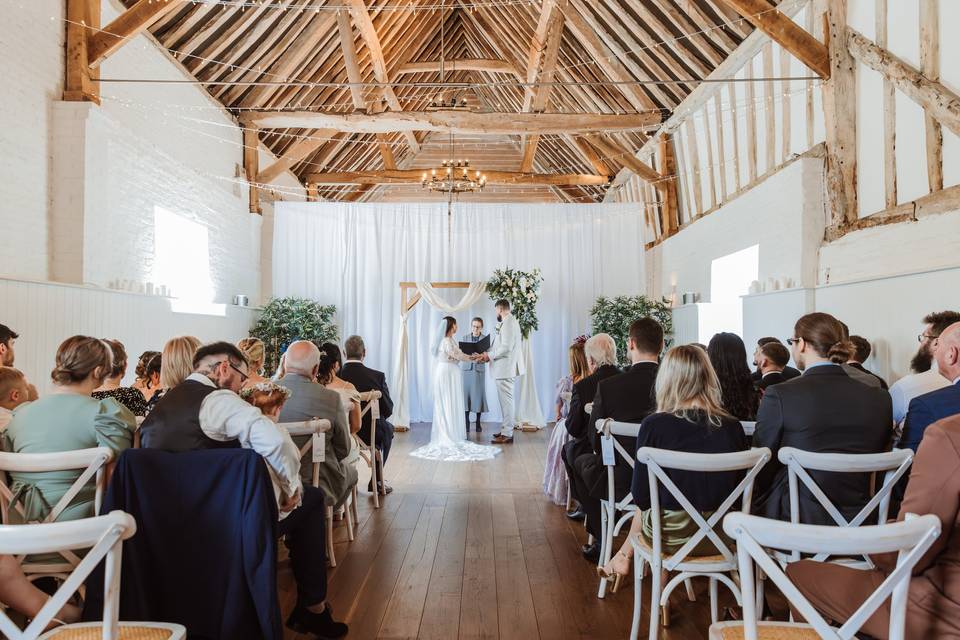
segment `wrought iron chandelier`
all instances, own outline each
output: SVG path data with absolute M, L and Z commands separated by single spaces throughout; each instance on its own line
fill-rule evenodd
M 456 159 L 454 153 L 454 135 L 451 129 L 449 136 L 449 158 L 442 162 L 440 167 L 434 168 L 424 172 L 422 176 L 422 187 L 430 191 L 447 193 L 451 199 L 456 194 L 482 191 L 487 181 L 486 176 L 479 170 L 472 169 L 468 159 Z M 466 98 L 452 94 L 446 98 L 441 91 L 434 99 L 430 105 L 434 108 L 459 109 L 466 109 Z M 443 10 L 441 8 L 441 20 L 440 82 L 443 83 L 445 78 L 445 39 Z

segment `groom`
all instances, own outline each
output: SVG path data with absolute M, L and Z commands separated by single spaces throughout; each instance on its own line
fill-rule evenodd
M 501 431 L 492 438 L 492 444 L 508 444 L 513 442 L 513 434 L 515 425 L 514 384 L 517 377 L 526 373 L 521 353 L 521 331 L 518 321 L 511 314 L 510 304 L 505 298 L 496 302 L 497 320 L 496 334 L 489 351 L 483 355 L 483 361 L 491 363 L 490 369 L 497 386 L 498 397 L 503 417 Z

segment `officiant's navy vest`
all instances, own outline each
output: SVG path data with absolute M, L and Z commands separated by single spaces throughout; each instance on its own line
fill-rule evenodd
M 201 429 L 199 415 L 202 402 L 211 393 L 218 389 L 194 380 L 188 380 L 168 390 L 150 413 L 140 428 L 142 447 L 175 452 L 180 452 L 200 449 L 235 448 L 241 446 L 237 440 L 219 441 L 209 438 Z

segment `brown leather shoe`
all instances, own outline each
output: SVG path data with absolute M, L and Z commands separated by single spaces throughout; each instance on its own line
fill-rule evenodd
M 508 437 L 498 433 L 491 440 L 491 444 L 513 444 L 513 437 Z

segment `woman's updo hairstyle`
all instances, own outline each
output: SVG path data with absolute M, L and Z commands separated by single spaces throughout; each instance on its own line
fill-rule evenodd
M 795 337 L 804 339 L 820 357 L 828 358 L 832 362 L 838 364 L 846 363 L 855 352 L 855 346 L 850 342 L 841 322 L 830 314 L 819 312 L 803 315 L 796 323 L 794 331 Z
M 110 378 L 122 377 L 126 371 L 128 363 L 128 357 L 124 346 L 120 341 L 111 339 L 102 340 L 109 346 L 112 354 L 112 367 L 109 376 Z
M 342 357 L 340 348 L 334 343 L 327 342 L 319 346 L 320 354 L 320 359 L 317 377 L 320 384 L 326 384 L 332 381 L 338 366 L 342 366 Z
M 95 380 L 98 385 L 110 374 L 113 367 L 111 348 L 105 341 L 93 337 L 77 335 L 67 339 L 59 346 L 56 356 L 55 367 L 51 373 L 51 380 L 58 385 L 67 385 L 80 383 L 93 373 L 99 368 Z
M 259 338 L 253 337 L 248 337 L 240 340 L 236 345 L 246 356 L 250 365 L 255 368 L 258 372 L 262 369 L 265 357 L 265 347 L 263 342 Z
M 161 352 L 149 350 L 142 353 L 135 368 L 135 375 L 137 379 L 145 380 L 149 377 L 150 373 L 148 369 L 152 361 L 160 355 Z M 157 368 L 156 370 L 159 374 L 159 359 L 157 359 L 156 364 Z

